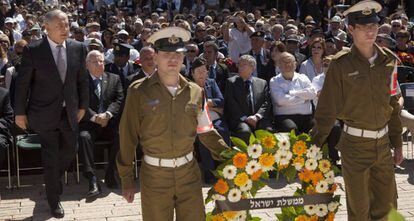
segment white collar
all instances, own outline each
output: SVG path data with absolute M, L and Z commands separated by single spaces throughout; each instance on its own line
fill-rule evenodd
M 51 47 L 52 48 L 56 48 L 56 47 L 58 44 L 53 41 L 53 40 L 48 37 L 50 36 L 47 36 L 47 41 L 48 39 L 49 44 Z M 62 44 L 63 48 L 67 49 L 66 48 L 66 42 L 65 40 Z
M 94 80 L 98 79 L 102 81 L 103 79 L 103 74 L 99 77 L 100 78 L 96 77 L 93 75 L 89 73 L 92 79 L 93 80 Z

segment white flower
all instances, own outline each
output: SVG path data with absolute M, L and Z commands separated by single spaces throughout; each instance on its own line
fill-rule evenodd
M 252 180 L 249 179 L 245 185 L 240 187 L 240 190 L 244 192 L 250 191 L 251 187 L 252 189 L 252 183 L 253 185 Z
M 290 150 L 290 143 L 289 139 L 281 139 L 280 141 L 279 139 L 278 146 L 279 148 L 283 150 Z
M 331 212 L 333 212 L 338 208 L 339 204 L 338 202 L 330 202 L 328 205 L 328 210 Z
M 326 179 L 324 180 L 326 180 L 328 184 L 333 184 L 334 182 L 335 176 L 333 171 L 330 171 L 328 172 L 324 175 Z
M 315 145 L 312 145 L 307 151 L 307 155 L 306 153 L 307 158 L 313 158 L 317 160 L 323 159 L 322 158 L 323 154 L 322 153 L 320 150 L 320 148 Z
M 315 214 L 316 212 L 316 205 L 305 205 L 304 208 L 306 213 L 311 216 Z
M 231 165 L 228 165 L 224 167 L 223 172 L 223 177 L 229 180 L 230 180 L 234 179 L 237 173 L 237 168 L 235 166 Z
M 281 156 L 280 165 L 286 165 L 290 163 L 290 159 L 291 160 L 293 155 L 291 151 L 283 151 Z
M 262 153 L 262 146 L 257 144 L 255 144 L 251 146 L 248 146 L 247 150 L 248 154 L 248 156 L 252 157 L 253 159 L 257 159 Z
M 247 218 L 247 212 L 245 211 L 239 211 L 236 216 L 235 220 L 240 221 L 245 221 Z
M 283 150 L 280 150 L 280 149 L 276 151 L 275 156 L 275 162 L 278 164 L 280 164 L 281 158 L 282 158 L 282 154 Z
M 303 168 L 303 165 L 299 163 L 295 163 L 294 165 L 296 170 L 299 171 Z
M 228 194 L 228 200 L 231 202 L 236 202 L 240 201 L 241 197 L 241 191 L 239 189 L 235 188 L 234 188 L 230 190 Z
M 316 160 L 316 159 L 311 158 L 307 160 L 306 160 L 305 164 L 305 168 L 308 170 L 312 171 L 316 169 L 318 165 L 317 161 Z
M 216 201 L 216 200 L 219 201 L 225 201 L 226 200 L 225 196 L 223 196 L 219 194 L 213 194 L 212 197 L 212 199 Z
M 248 162 L 245 168 L 247 174 L 250 175 L 251 175 L 261 169 L 261 166 L 257 161 L 253 160 L 249 162 Z
M 316 211 L 315 211 L 317 216 L 319 217 L 323 217 L 327 215 L 328 213 L 328 209 L 326 204 L 320 204 L 316 206 Z
M 324 180 L 320 180 L 322 181 L 319 181 L 315 188 L 317 193 L 323 193 L 327 192 L 329 187 L 327 182 Z

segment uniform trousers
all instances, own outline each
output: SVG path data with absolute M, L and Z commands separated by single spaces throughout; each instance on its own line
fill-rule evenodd
M 140 175 L 140 188 L 141 194 L 142 216 L 144 221 L 173 221 L 174 217 L 174 209 L 176 213 L 176 221 L 205 221 L 205 212 L 202 192 L 201 173 L 196 160 L 194 158 L 192 161 L 180 167 L 176 168 L 157 167 L 149 165 L 144 162 L 141 164 Z
M 394 162 L 392 157 L 388 135 L 378 139 L 374 139 L 351 136 L 343 132 L 338 146 L 341 153 L 342 169 L 343 177 L 345 182 L 347 206 L 348 216 L 348 220 L 353 221 L 387 220 L 387 215 L 392 207 L 397 207 L 397 195 L 394 168 Z

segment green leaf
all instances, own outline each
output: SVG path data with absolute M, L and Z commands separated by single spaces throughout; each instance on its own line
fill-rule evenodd
M 219 178 L 223 177 L 222 171 L 218 170 L 211 170 L 212 174 L 217 178 Z
M 329 148 L 327 144 L 324 144 L 322 147 L 323 158 L 326 159 L 330 158 L 329 157 Z
M 205 200 L 205 204 L 207 204 L 212 201 L 213 201 L 212 196 L 215 192 L 213 188 L 212 188 L 208 191 L 207 198 Z
M 283 213 L 281 214 L 275 214 L 277 218 L 279 221 L 284 220 L 285 215 Z
M 252 132 L 250 135 L 249 141 L 249 145 L 251 145 L 255 143 L 256 142 L 256 138 Z
M 231 150 L 227 150 L 223 151 L 220 155 L 224 158 L 227 159 L 234 158 L 232 157 L 238 153 L 238 151 L 237 150 L 229 149 Z
M 290 138 L 293 139 L 297 140 L 298 139 L 296 135 L 295 130 L 291 130 L 291 131 L 289 135 Z
M 231 137 L 231 140 L 233 144 L 239 148 L 240 148 L 241 151 L 247 153 L 247 145 L 242 139 L 235 137 Z
M 332 170 L 333 170 L 335 175 L 341 174 L 342 173 L 341 169 L 340 169 L 336 166 L 335 165 L 331 165 Z
M 295 206 L 296 215 L 301 215 L 305 213 L 304 207 L 302 206 L 297 206 L 296 208 Z
M 206 214 L 206 221 L 212 221 L 212 216 L 213 218 L 212 212 L 210 212 Z
M 308 142 L 312 139 L 311 138 L 308 134 L 304 133 L 303 133 L 297 136 L 298 141 L 299 140 L 306 141 L 304 142 Z
M 260 221 L 263 220 L 259 217 L 252 217 L 251 216 L 250 221 Z
M 297 171 L 294 166 L 289 166 L 289 167 L 285 169 L 285 173 L 284 174 L 289 184 L 290 183 L 291 183 L 296 180 L 297 175 Z
M 281 209 L 283 214 L 284 214 L 289 217 L 295 217 L 297 215 L 295 210 L 294 207 L 290 206 L 292 207 L 282 207 Z
M 397 211 L 397 210 L 393 208 L 393 210 L 392 208 L 388 215 L 388 221 L 405 221 L 405 218 L 398 212 Z

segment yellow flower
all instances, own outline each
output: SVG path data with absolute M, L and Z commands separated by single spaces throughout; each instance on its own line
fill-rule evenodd
M 275 162 L 275 158 L 274 155 L 273 155 L 269 153 L 264 153 L 266 154 L 262 154 L 259 158 L 259 163 L 265 171 L 270 170 L 271 170 L 272 167 Z
M 218 193 L 219 193 L 223 195 L 229 190 L 229 185 L 228 187 L 227 181 L 226 183 L 223 179 L 219 179 L 215 185 L 214 186 L 214 190 Z
M 306 188 L 306 193 L 309 194 L 315 194 L 316 192 L 315 188 L 313 188 L 315 187 L 311 185 Z
M 223 214 L 224 218 L 226 218 L 226 220 L 230 220 L 235 218 L 237 214 L 237 211 L 224 211 Z
M 320 172 L 316 172 L 312 174 L 310 178 L 312 181 L 313 185 L 315 185 L 316 186 L 319 181 L 324 179 L 323 174 Z
M 308 220 L 309 221 L 318 221 L 318 219 L 319 219 L 317 215 L 315 215 L 311 216 Z
M 237 153 L 233 158 L 233 162 L 234 166 L 236 166 L 238 168 L 244 168 L 246 166 L 248 159 L 247 155 L 244 153 Z
M 334 193 L 335 192 L 337 188 L 337 184 L 334 183 L 329 191 L 330 193 Z
M 260 178 L 262 174 L 262 170 L 261 169 L 257 171 L 252 174 L 251 177 L 252 181 L 256 181 L 260 179 L 258 178 Z
M 214 215 L 212 218 L 212 221 L 225 221 L 224 217 L 219 214 L 216 214 L 218 215 Z
M 280 171 L 288 167 L 289 165 L 290 164 L 287 164 L 283 165 L 278 165 L 278 169 L 277 167 L 278 171 Z
M 308 216 L 304 215 L 298 215 L 300 216 L 296 217 L 294 221 L 306 221 L 310 218 Z
M 319 163 L 319 167 L 318 165 L 319 170 L 323 173 L 325 173 L 329 172 L 329 171 L 331 167 L 331 162 L 330 164 L 329 160 L 323 159 L 325 160 L 320 160 Z
M 305 162 L 304 158 L 300 157 L 296 157 L 293 161 L 293 164 L 298 164 L 302 166 L 303 167 L 305 163 Z
M 246 183 L 247 183 L 249 179 L 248 175 L 244 172 L 239 174 L 235 177 L 234 181 L 235 185 L 236 185 L 240 187 L 246 185 Z
M 305 169 L 303 171 L 298 174 L 300 180 L 306 182 L 310 182 L 312 175 L 313 177 L 313 172 L 309 170 Z
M 293 153 L 297 155 L 297 156 L 301 156 L 305 154 L 307 150 L 307 147 L 305 142 L 300 140 L 296 142 L 293 147 Z
M 276 144 L 276 139 L 275 141 L 274 137 L 270 136 L 265 136 L 267 137 L 264 137 L 261 141 L 262 144 L 265 148 L 270 149 L 274 148 Z

